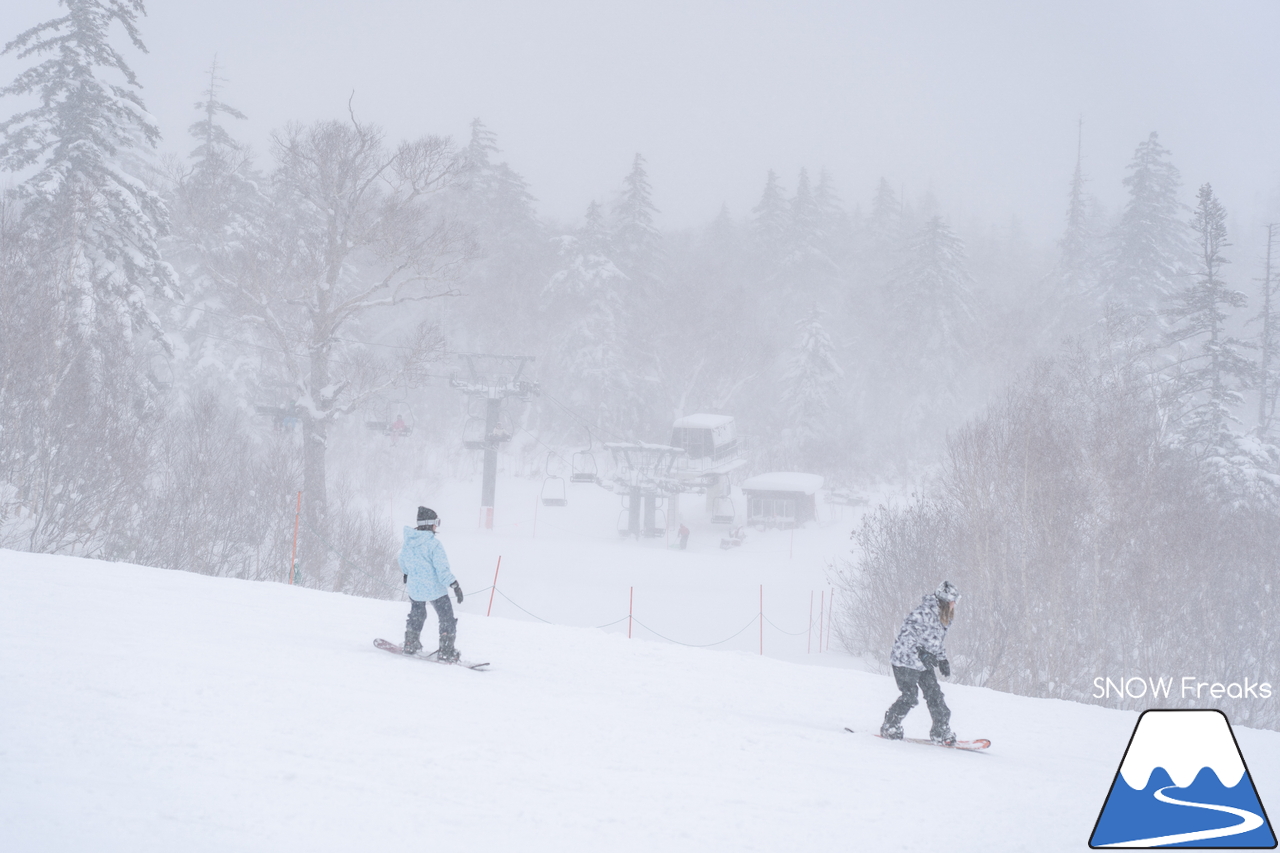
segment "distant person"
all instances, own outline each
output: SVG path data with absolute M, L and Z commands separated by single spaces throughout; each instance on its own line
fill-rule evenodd
M 419 506 L 416 529 L 404 528 L 404 543 L 398 557 L 411 602 L 403 649 L 405 655 L 414 655 L 421 651 L 420 635 L 426 620 L 426 604 L 429 600 L 437 614 L 439 623 L 439 648 L 435 655 L 440 662 L 455 662 L 461 658 L 455 647 L 457 621 L 449 597 L 449 589 L 453 591 L 459 605 L 464 600 L 463 592 L 451 572 L 446 553 L 436 534 L 441 520 L 433 509 Z
M 918 691 L 922 691 L 933 722 L 929 738 L 935 743 L 952 747 L 956 742 L 956 736 L 949 726 L 950 713 L 933 670 L 935 666 L 945 678 L 950 675 L 950 666 L 943 644 L 946 633 L 954 617 L 956 603 L 960 597 L 957 588 L 949 581 L 944 581 L 934 592 L 924 596 L 922 602 L 906 618 L 893 645 L 890 660 L 895 680 L 902 694 L 887 710 L 880 734 L 887 739 L 902 739 L 904 735 L 901 723 L 909 711 L 918 704 Z
M 683 550 L 687 548 L 687 545 L 690 534 L 690 530 L 682 523 L 679 528 L 678 532 L 679 544 L 679 549 Z

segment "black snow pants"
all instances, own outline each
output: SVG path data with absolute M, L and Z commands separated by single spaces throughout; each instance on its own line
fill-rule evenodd
M 452 651 L 456 635 L 457 620 L 454 614 L 450 596 L 447 594 L 430 602 L 437 613 L 439 624 L 440 650 L 445 651 Z M 417 642 L 426 620 L 426 602 L 411 599 L 411 607 L 406 626 L 406 641 L 412 639 Z
M 901 691 L 901 696 L 890 706 L 885 716 L 885 726 L 898 726 L 909 711 L 918 704 L 918 690 L 922 691 L 932 719 L 931 736 L 945 736 L 949 731 L 950 711 L 946 704 L 934 671 L 931 667 L 921 671 L 903 667 L 894 666 L 893 671 L 897 685 Z

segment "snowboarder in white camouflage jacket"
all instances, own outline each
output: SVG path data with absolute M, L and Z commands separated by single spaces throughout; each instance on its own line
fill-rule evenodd
M 959 597 L 958 589 L 949 581 L 944 581 L 934 592 L 925 596 L 920 604 L 906 618 L 893 645 L 890 662 L 901 695 L 887 711 L 880 736 L 891 739 L 901 739 L 903 735 L 902 720 L 918 702 L 918 692 L 923 692 L 932 720 L 930 738 L 936 743 L 951 746 L 957 741 L 949 726 L 950 713 L 933 670 L 935 666 L 945 678 L 950 675 L 950 665 L 943 644 L 947 630 L 954 617 L 955 604 Z

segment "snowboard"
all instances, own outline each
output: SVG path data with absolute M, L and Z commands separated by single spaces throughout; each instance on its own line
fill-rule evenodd
M 437 650 L 427 654 L 404 655 L 402 646 L 383 639 L 379 638 L 374 640 L 374 645 L 378 648 L 397 655 L 411 659 L 426 661 L 443 665 L 457 665 L 477 671 L 488 671 L 484 668 L 490 666 L 489 662 L 477 663 L 464 660 L 452 661 L 442 661 L 435 657 Z
M 899 739 L 884 738 L 876 732 L 875 736 L 888 740 L 899 740 L 910 743 L 921 744 L 968 751 L 977 751 L 989 748 L 991 744 L 989 739 L 958 740 L 952 745 L 935 744 L 932 740 L 925 738 L 912 738 L 906 737 Z M 852 729 L 845 726 L 845 731 L 852 733 L 857 733 Z

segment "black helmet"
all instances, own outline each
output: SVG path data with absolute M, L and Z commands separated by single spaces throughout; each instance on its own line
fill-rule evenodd
M 421 528 L 426 527 L 433 527 L 439 525 L 439 515 L 433 510 L 424 506 L 419 506 L 417 514 L 417 527 Z

